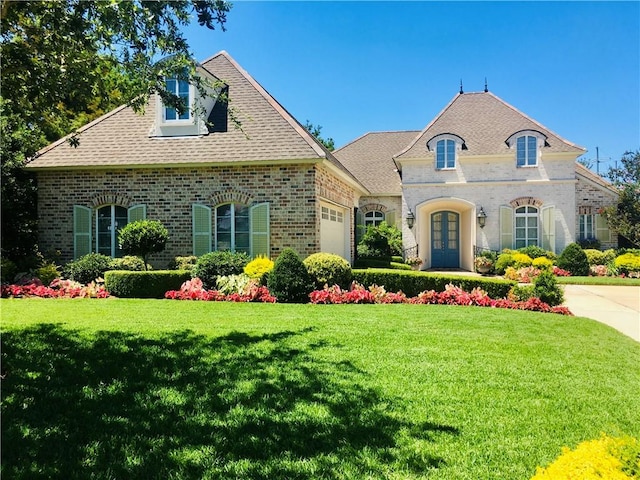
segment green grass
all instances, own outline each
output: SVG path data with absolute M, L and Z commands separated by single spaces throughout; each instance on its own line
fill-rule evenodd
M 591 276 L 572 276 L 568 277 L 556 277 L 559 284 L 591 285 L 616 286 L 640 286 L 640 279 L 636 278 L 603 277 Z
M 636 395 L 640 380 L 640 344 L 592 320 L 548 314 L 467 307 L 404 305 L 271 305 L 112 299 L 86 300 L 2 299 L 2 478 L 119 479 L 525 479 L 560 454 L 560 447 L 599 437 L 600 432 L 640 436 L 640 414 Z

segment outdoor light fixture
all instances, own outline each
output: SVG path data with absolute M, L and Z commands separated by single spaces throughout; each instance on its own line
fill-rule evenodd
M 406 222 L 410 230 L 413 227 L 415 221 L 415 217 L 412 211 L 410 209 L 406 217 Z
M 477 216 L 478 222 L 481 229 L 485 227 L 487 215 L 484 211 L 482 206 L 481 208 L 480 206 L 480 210 Z

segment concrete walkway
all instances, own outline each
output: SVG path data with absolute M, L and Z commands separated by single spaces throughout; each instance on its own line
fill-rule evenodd
M 612 327 L 635 340 L 640 342 L 640 286 L 602 286 L 580 285 L 563 285 L 565 293 L 565 304 L 574 315 L 594 319 Z

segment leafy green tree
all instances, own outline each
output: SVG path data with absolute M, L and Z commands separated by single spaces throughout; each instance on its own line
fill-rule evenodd
M 2 165 L 2 205 L 1 238 L 3 253 L 11 257 L 19 257 L 33 250 L 37 236 L 35 183 L 33 176 L 23 171 L 23 167 L 43 146 L 73 131 L 81 125 L 120 104 L 129 104 L 138 112 L 143 111 L 151 94 L 158 93 L 165 103 L 182 112 L 186 108 L 175 94 L 166 90 L 164 77 L 185 78 L 195 85 L 203 97 L 207 94 L 209 85 L 195 74 L 195 64 L 180 28 L 188 24 L 194 15 L 201 26 L 224 29 L 230 5 L 222 0 L 145 1 L 141 0 L 87 1 L 82 0 L 42 1 L 0 0 L 0 55 L 3 63 L 0 72 L 1 157 Z M 72 137 L 71 144 L 77 144 L 78 138 Z
M 335 149 L 335 146 L 333 138 L 326 138 L 326 139 L 321 136 L 321 131 L 323 127 L 319 125 L 314 125 L 308 120 L 306 120 L 304 127 L 307 131 L 313 135 L 327 150 L 332 151 Z
M 120 247 L 124 253 L 141 257 L 146 271 L 149 256 L 154 253 L 158 253 L 163 251 L 169 238 L 169 234 L 166 228 L 161 222 L 152 220 L 139 220 L 126 224 L 119 232 L 118 239 Z
M 616 205 L 603 209 L 602 214 L 607 221 L 610 228 L 624 237 L 637 247 L 640 247 L 640 150 L 628 151 L 621 157 L 621 166 L 611 167 L 606 175 L 620 191 L 619 199 Z

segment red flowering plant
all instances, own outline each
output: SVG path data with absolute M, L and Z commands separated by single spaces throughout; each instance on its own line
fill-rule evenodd
M 42 298 L 108 298 L 109 294 L 102 283 L 94 281 L 87 285 L 83 285 L 77 282 L 57 278 L 53 280 L 49 286 L 45 286 L 37 279 L 31 281 L 33 282 L 23 285 L 2 285 L 0 295 L 3 298 L 39 297 Z
M 254 283 L 244 288 L 242 292 L 235 292 L 226 294 L 217 290 L 206 290 L 203 285 L 202 281 L 197 277 L 183 283 L 180 290 L 172 290 L 165 293 L 165 299 L 184 300 L 219 301 L 240 302 L 252 302 L 275 303 L 276 299 L 265 286 L 260 286 Z
M 553 266 L 553 274 L 556 276 L 561 276 L 566 277 L 571 276 L 571 273 L 568 271 L 563 269 L 556 266 Z

